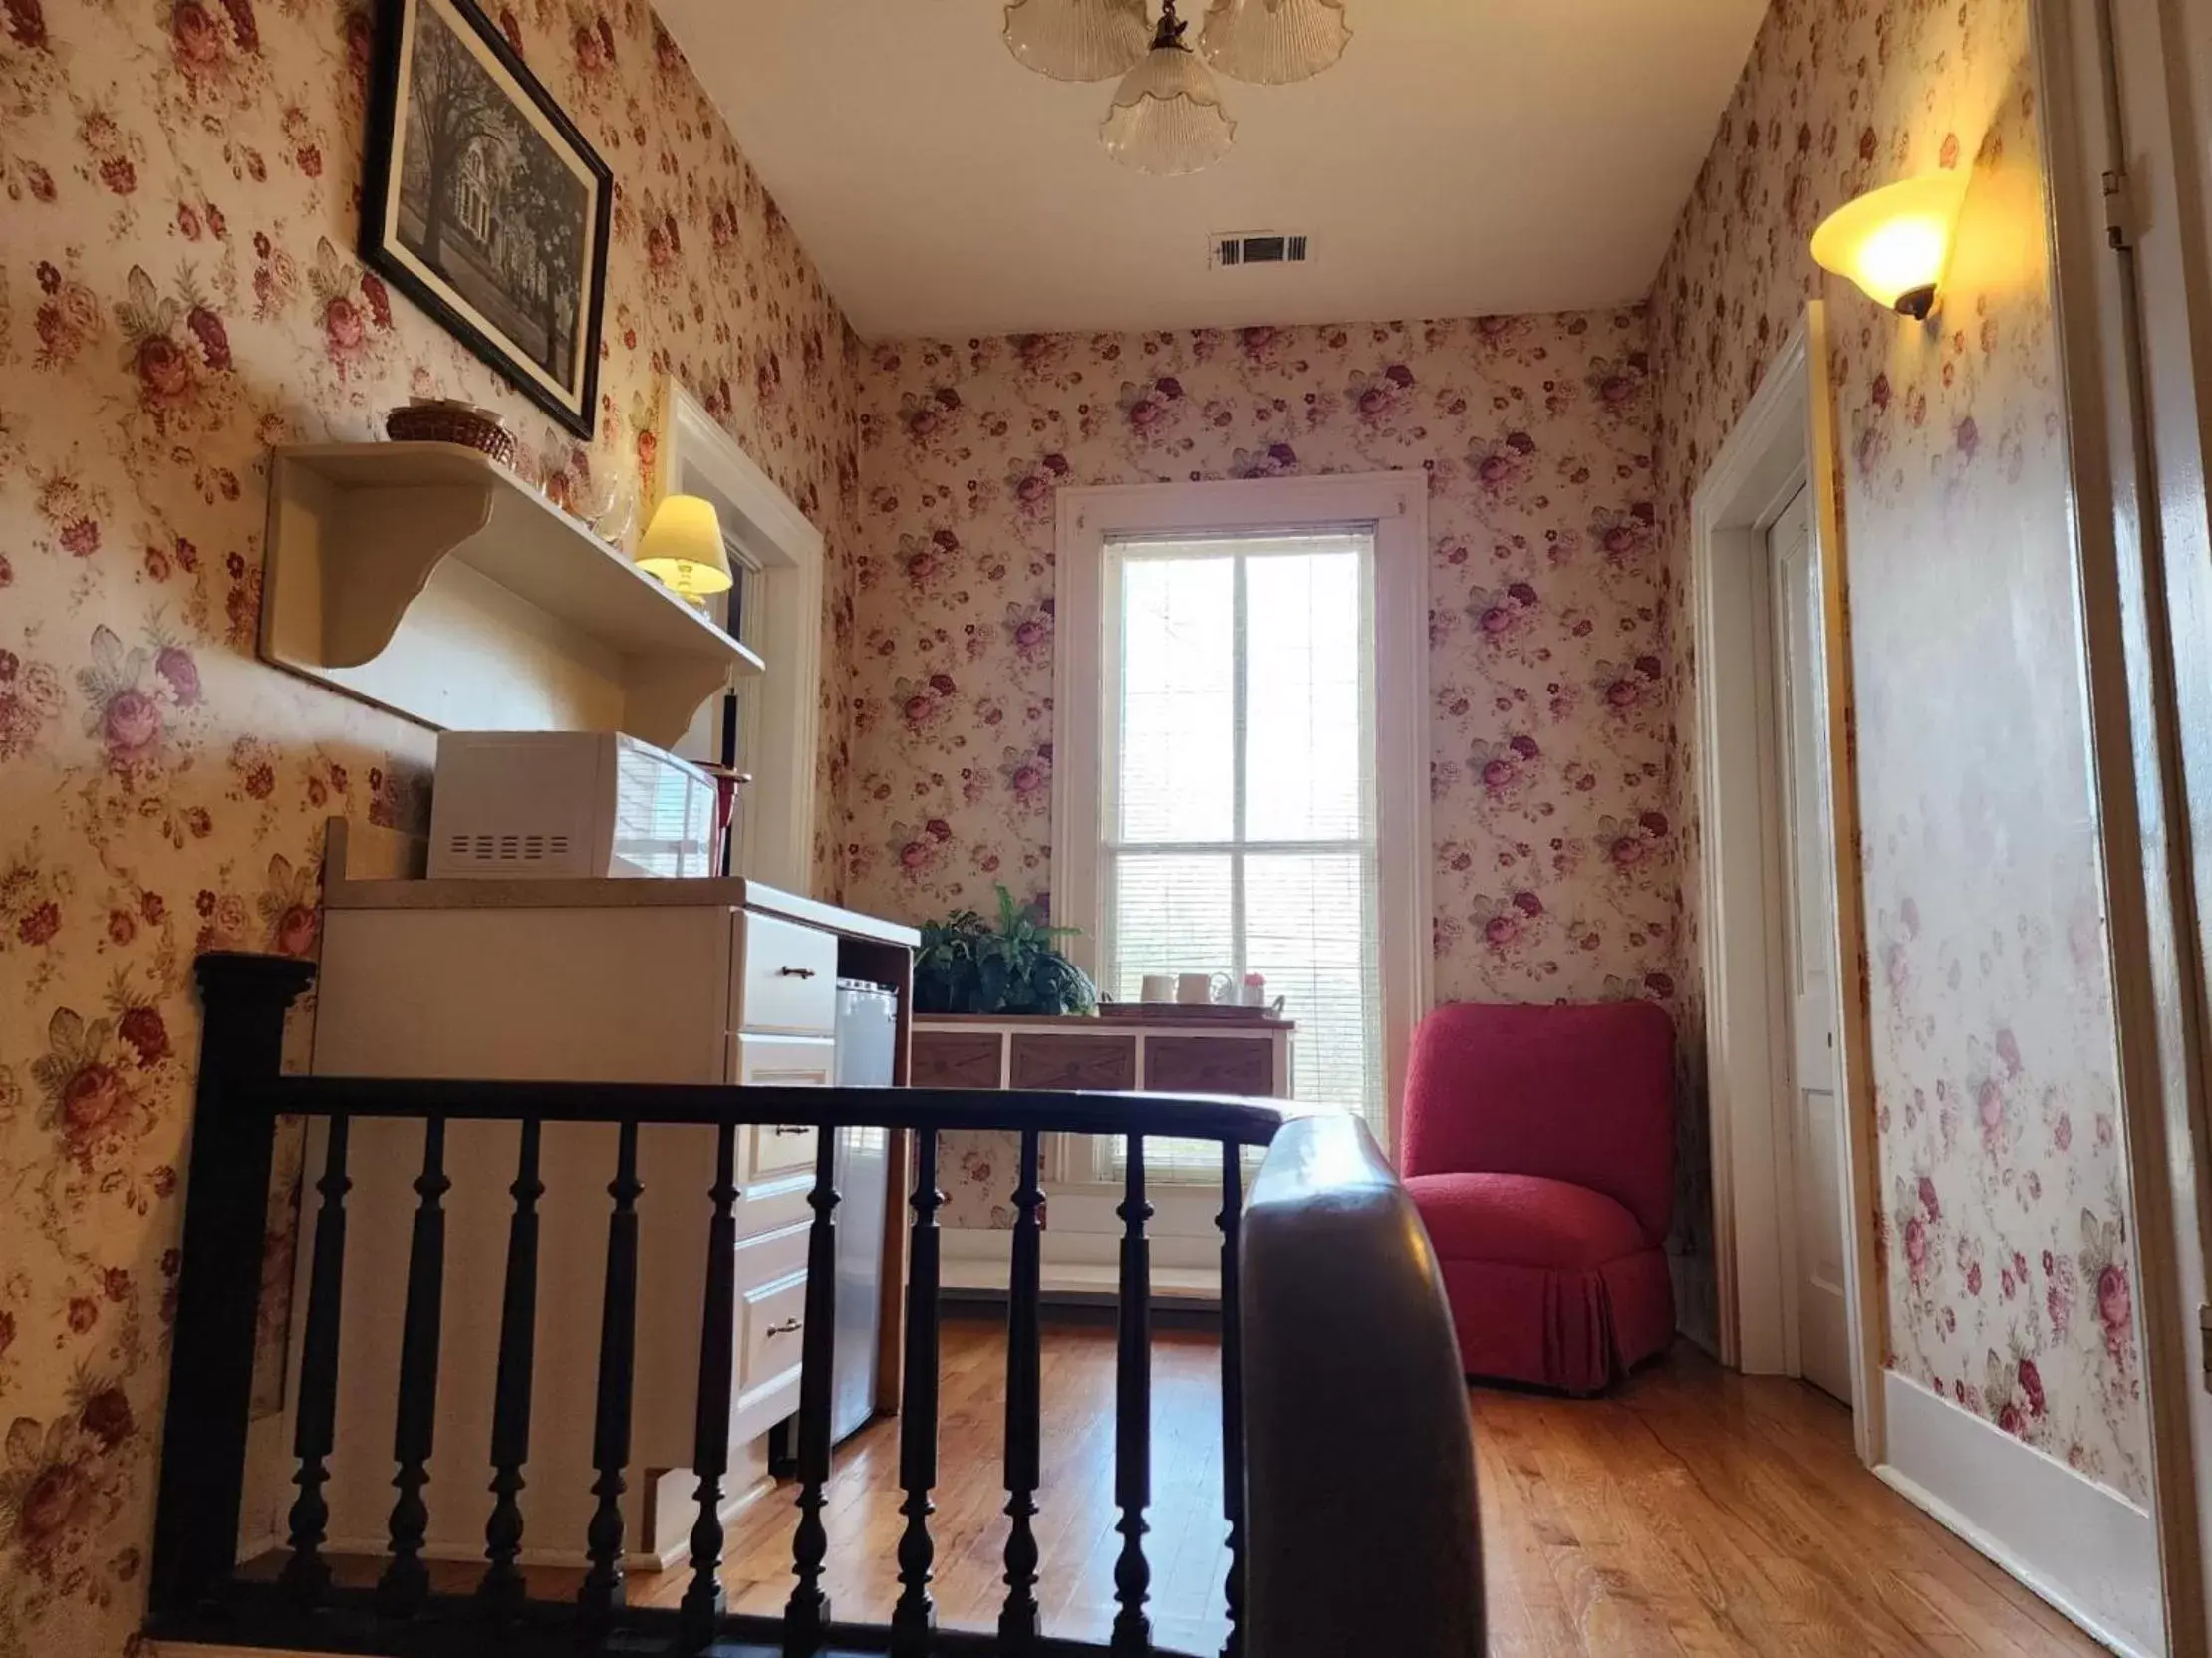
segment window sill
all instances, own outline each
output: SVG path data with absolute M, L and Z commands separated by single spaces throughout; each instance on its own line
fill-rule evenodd
M 1114 1299 L 1118 1294 L 1118 1266 L 1104 1264 L 1071 1262 L 1044 1264 L 1040 1270 L 1040 1289 L 1050 1297 Z M 941 1265 L 941 1292 L 956 1296 L 1003 1295 L 1008 1289 L 1008 1266 L 1004 1260 L 948 1257 Z M 1152 1300 L 1219 1304 L 1219 1272 L 1213 1267 L 1154 1267 L 1149 1274 Z

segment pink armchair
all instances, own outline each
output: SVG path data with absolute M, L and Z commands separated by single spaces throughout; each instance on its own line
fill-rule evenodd
M 1402 1173 L 1440 1257 L 1466 1374 L 1592 1393 L 1670 1344 L 1675 1310 L 1664 1245 L 1671 1218 L 1674 1144 L 1671 1023 L 1664 1011 L 1648 1002 L 1591 1005 L 1448 1005 L 1435 1010 L 1417 1030 L 1406 1089 Z

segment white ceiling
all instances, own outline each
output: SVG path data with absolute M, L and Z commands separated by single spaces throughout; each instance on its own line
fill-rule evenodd
M 1115 164 L 1095 138 L 1111 86 L 1057 84 L 1020 67 L 999 42 L 1000 0 L 654 0 L 856 328 L 867 338 L 1399 319 L 1570 309 L 1625 303 L 1645 295 L 1765 8 L 1753 0 L 1348 0 L 1354 37 L 1341 63 L 1310 82 L 1281 89 L 1223 83 L 1238 141 L 1226 162 L 1186 179 L 1148 178 Z M 1205 259 L 1211 232 L 1303 230 L 1314 238 L 1309 266 L 1211 272 Z

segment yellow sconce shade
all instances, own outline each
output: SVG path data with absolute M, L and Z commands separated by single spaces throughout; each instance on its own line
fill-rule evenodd
M 1852 281 L 1876 302 L 1918 320 L 1930 315 L 1949 254 L 1956 220 L 1969 182 L 1963 169 L 1941 171 L 1897 182 L 1854 199 L 1829 216 L 1814 233 L 1809 250 L 1820 267 Z
M 666 497 L 655 512 L 635 558 L 636 565 L 691 602 L 732 588 L 733 580 L 718 518 L 712 503 L 702 497 L 676 494 Z

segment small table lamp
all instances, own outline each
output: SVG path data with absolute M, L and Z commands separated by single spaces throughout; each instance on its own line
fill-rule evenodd
M 703 608 L 704 597 L 729 590 L 734 583 L 715 507 L 706 499 L 693 495 L 671 494 L 660 502 L 636 554 L 635 563 L 693 606 Z

